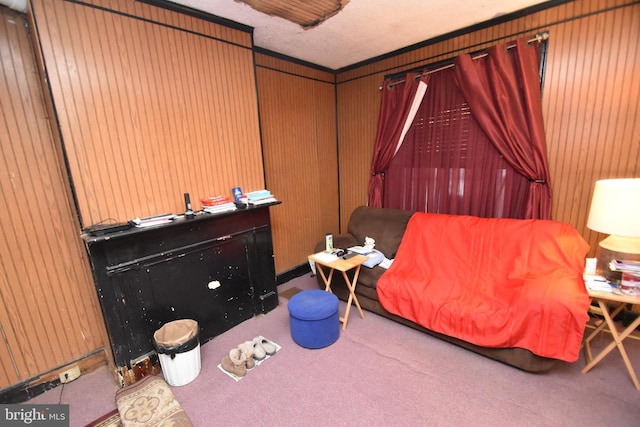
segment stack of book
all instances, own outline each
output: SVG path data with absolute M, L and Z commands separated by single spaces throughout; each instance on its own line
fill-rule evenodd
M 620 271 L 622 275 L 619 288 L 623 293 L 634 296 L 640 296 L 640 261 L 622 260 L 612 260 L 609 265 L 610 269 L 613 271 Z
M 172 222 L 176 217 L 176 215 L 169 213 L 157 215 L 141 218 L 137 218 L 130 221 L 130 223 L 139 228 L 151 227 L 168 223 Z
M 201 200 L 203 208 L 203 211 L 214 214 L 224 212 L 236 210 L 237 208 L 235 204 L 230 197 L 226 196 L 211 196 L 213 197 L 202 198 Z
M 268 203 L 272 203 L 277 201 L 270 191 L 266 190 L 260 190 L 247 193 L 244 195 L 247 199 L 247 203 L 250 205 L 259 205 Z
M 640 261 L 630 261 L 612 260 L 609 265 L 610 269 L 613 271 L 617 271 L 626 272 L 634 274 L 640 274 Z

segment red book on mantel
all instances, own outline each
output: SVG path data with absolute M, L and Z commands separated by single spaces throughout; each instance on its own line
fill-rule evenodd
M 213 196 L 209 197 L 201 198 L 201 202 L 203 206 L 217 206 L 229 203 L 231 202 L 231 198 L 228 196 Z

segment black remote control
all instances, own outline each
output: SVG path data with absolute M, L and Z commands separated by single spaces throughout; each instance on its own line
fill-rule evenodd
M 355 256 L 358 255 L 356 252 L 350 252 L 346 254 L 342 257 L 345 261 L 346 260 Z

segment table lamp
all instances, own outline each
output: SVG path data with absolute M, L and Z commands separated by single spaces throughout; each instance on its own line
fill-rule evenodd
M 597 264 L 596 268 L 597 274 L 601 275 L 611 282 L 620 283 L 621 273 L 610 269 L 609 264 L 613 259 L 632 261 L 640 261 L 640 178 L 627 178 L 623 179 L 608 179 L 596 181 L 587 223 L 587 227 L 592 230 L 610 235 L 600 242 L 596 251 Z

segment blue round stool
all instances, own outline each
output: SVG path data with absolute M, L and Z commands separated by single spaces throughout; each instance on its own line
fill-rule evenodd
M 332 293 L 320 289 L 316 290 L 307 290 L 299 292 L 290 299 L 288 305 L 290 320 L 291 335 L 294 341 L 300 346 L 312 349 L 322 348 L 330 345 L 338 339 L 340 331 L 340 324 L 338 310 L 338 298 Z

